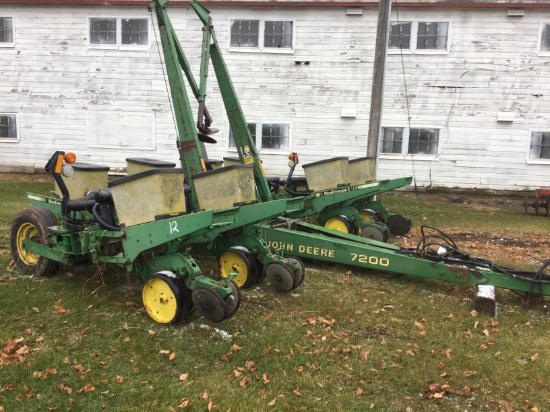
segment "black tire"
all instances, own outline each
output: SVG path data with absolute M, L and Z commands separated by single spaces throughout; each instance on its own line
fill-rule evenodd
M 32 240 L 45 246 L 51 246 L 47 235 L 48 231 L 47 228 L 58 224 L 57 218 L 52 212 L 45 208 L 37 206 L 30 206 L 20 211 L 13 221 L 11 226 L 10 237 L 10 245 L 12 257 L 16 267 L 22 272 L 27 275 L 38 276 L 47 276 L 53 274 L 59 267 L 58 262 L 49 259 L 45 257 L 28 252 L 23 249 L 23 240 Z
M 294 256 L 286 256 L 284 257 L 287 259 L 287 263 L 290 267 L 290 265 L 298 264 L 299 268 L 294 270 L 293 274 L 295 278 L 295 280 L 294 289 L 301 285 L 303 283 L 305 276 L 305 266 L 302 261 L 298 258 Z

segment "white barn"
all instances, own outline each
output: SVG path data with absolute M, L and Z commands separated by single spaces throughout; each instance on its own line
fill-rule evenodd
M 502 190 L 519 190 L 550 186 L 550 2 L 537 0 L 393 1 L 378 163 L 378 179 L 415 175 L 417 185 Z M 145 0 L 0 0 L 0 171 L 32 172 L 42 168 L 55 149 L 76 151 L 79 161 L 108 165 L 114 170 L 123 170 L 127 156 L 177 161 L 176 132 L 160 55 L 160 35 Z M 232 1 L 203 1 L 211 11 L 216 33 L 247 119 L 256 139 L 267 175 L 287 174 L 287 153 L 297 151 L 303 164 L 338 156 L 366 157 L 378 2 L 298 1 Z M 185 2 L 172 0 L 168 5 L 171 18 L 194 72 L 198 75 L 202 24 Z M 207 104 L 218 132 L 216 145 L 206 145 L 210 158 L 236 157 L 230 141 L 229 124 L 211 71 Z

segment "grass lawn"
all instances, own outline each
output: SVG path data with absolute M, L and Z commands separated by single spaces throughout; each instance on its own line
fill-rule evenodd
M 141 302 L 141 283 L 112 266 L 65 267 L 54 277 L 34 279 L 10 269 L 9 230 L 12 218 L 25 206 L 25 192 L 48 193 L 50 184 L 0 181 L 0 400 L 0 412 L 60 410 L 87 411 L 169 411 L 173 410 L 266 411 L 433 411 L 550 411 L 550 319 L 539 305 L 525 307 L 518 296 L 508 291 L 498 291 L 499 310 L 496 318 L 472 311 L 473 287 L 381 273 L 347 266 L 306 261 L 306 278 L 301 287 L 286 295 L 277 292 L 265 282 L 252 290 L 244 290 L 241 307 L 232 319 L 215 324 L 194 314 L 172 327 L 155 323 L 146 315 Z M 394 212 L 410 211 L 415 227 L 407 237 L 392 240 L 398 244 L 413 246 L 419 238 L 419 224 L 429 224 L 445 230 L 465 251 L 509 265 L 533 269 L 550 257 L 550 217 L 536 217 L 477 198 L 458 203 L 439 195 L 386 194 L 381 201 Z M 216 259 L 197 246 L 192 254 L 206 274 L 216 275 Z

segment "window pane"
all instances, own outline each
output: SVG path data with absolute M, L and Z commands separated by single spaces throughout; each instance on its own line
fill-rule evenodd
M 531 138 L 530 154 L 530 158 L 541 158 L 550 159 L 550 132 L 533 132 Z
M 435 22 L 430 23 L 420 22 L 418 23 L 417 44 L 417 49 L 447 49 L 448 23 L 444 22 L 435 23 Z
M 408 154 L 429 154 L 436 155 L 438 148 L 439 129 L 410 129 Z
M 403 128 L 383 128 L 382 145 L 382 153 L 402 153 Z
M 542 133 L 540 157 L 550 159 L 550 132 L 545 132 L 543 133 Z
M 389 48 L 400 49 L 410 49 L 411 22 L 406 22 L 398 23 L 392 22 L 390 26 L 389 43 Z
M 538 158 L 540 157 L 542 134 L 541 132 L 533 132 L 531 136 L 530 154 L 529 158 Z
M 149 45 L 148 32 L 148 19 L 121 19 L 122 40 L 122 44 L 135 45 Z
M 256 124 L 254 123 L 248 123 L 248 129 L 251 135 L 254 142 L 256 142 Z M 235 144 L 234 136 L 232 130 L 230 130 L 229 137 L 229 147 L 236 147 L 236 142 Z
M 16 115 L 14 114 L 2 114 L 0 117 L 0 138 L 17 138 L 17 134 Z
M 550 51 L 550 25 L 548 24 L 544 24 L 543 29 L 541 36 L 541 51 Z
M 0 18 L 0 42 L 12 43 L 13 41 L 13 19 L 9 17 L 2 17 L 4 18 Z
M 292 48 L 292 40 L 293 22 L 287 21 L 265 21 L 264 38 L 264 47 L 275 48 Z
M 90 44 L 116 44 L 116 19 L 110 19 L 90 18 Z
M 262 148 L 279 149 L 288 149 L 289 145 L 289 125 L 271 124 L 263 124 L 262 127 Z
M 231 38 L 230 43 L 231 47 L 258 47 L 259 31 L 259 21 L 255 20 L 237 20 L 231 22 Z

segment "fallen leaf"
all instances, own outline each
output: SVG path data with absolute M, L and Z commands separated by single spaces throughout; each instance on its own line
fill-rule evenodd
M 153 330 L 148 330 L 148 334 L 152 336 L 156 335 L 156 332 Z
M 125 380 L 124 379 L 122 376 L 117 375 L 116 377 L 116 381 L 119 383 L 121 383 Z
M 175 352 L 172 352 L 169 356 L 169 360 L 172 361 L 176 359 L 176 355 Z
M 69 310 L 61 306 L 62 299 L 60 299 L 54 303 L 53 307 L 56 312 L 61 314 L 62 313 L 68 313 L 69 311 Z
M 265 373 L 262 375 L 263 379 L 263 383 L 266 384 L 270 382 L 270 380 L 268 376 Z
M 182 374 L 179 376 L 179 380 L 182 381 L 187 381 L 188 379 L 188 373 L 184 373 L 186 374 Z
M 356 388 L 355 388 L 354 392 L 355 396 L 361 396 L 363 393 L 363 389 L 362 389 L 358 387 Z
M 241 387 L 245 387 L 249 385 L 251 382 L 251 381 L 250 377 L 246 376 L 242 378 L 242 379 L 239 383 L 239 384 Z
M 414 325 L 420 328 L 425 328 L 425 326 L 421 323 L 417 321 L 414 321 Z
M 50 366 L 45 369 L 45 375 L 47 376 L 51 376 L 57 374 L 57 369 L 54 367 Z
M 178 409 L 182 409 L 188 407 L 190 404 L 190 400 L 184 398 L 178 406 Z
M 539 353 L 534 354 L 531 358 L 530 358 L 532 362 L 535 362 L 539 357 Z
M 474 370 L 472 371 L 464 371 L 463 374 L 464 377 L 469 377 L 477 374 L 478 373 Z
M 83 387 L 76 392 L 79 394 L 95 391 L 95 387 L 92 384 L 88 383 Z
M 476 317 L 478 316 L 478 312 L 476 310 L 472 310 L 470 313 L 470 314 L 472 317 Z
M 40 312 L 38 308 L 36 307 L 32 307 L 32 311 L 37 313 Z
M 203 390 L 200 394 L 200 396 L 203 400 L 207 400 L 208 398 L 208 394 L 206 390 L 204 392 Z

